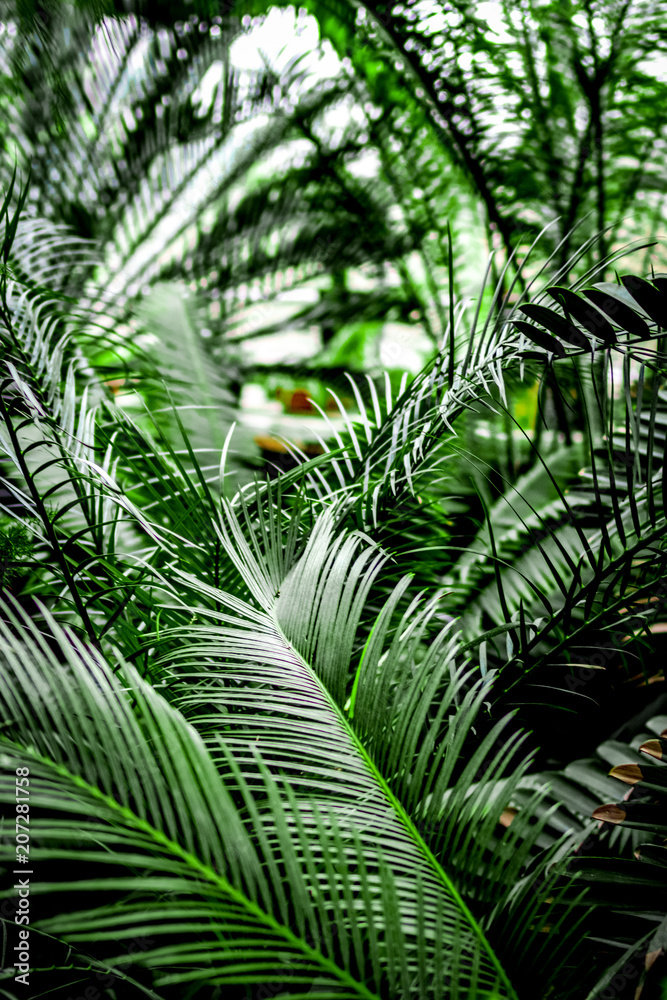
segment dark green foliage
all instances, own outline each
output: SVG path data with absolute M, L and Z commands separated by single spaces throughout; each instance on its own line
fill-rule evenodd
M 0 757 L 2 807 L 14 808 L 16 768 L 30 767 L 31 862 L 39 873 L 31 930 L 33 996 L 98 988 L 116 998 L 321 997 L 591 1000 L 614 993 L 657 1000 L 665 942 L 662 651 L 667 586 L 666 281 L 651 235 L 664 150 L 656 109 L 665 88 L 636 57 L 660 50 L 664 37 L 654 4 L 503 5 L 506 37 L 494 35 L 473 4 L 380 7 L 314 0 L 307 8 L 345 62 L 334 81 L 310 78 L 301 59 L 240 75 L 228 55 L 248 16 L 263 17 L 266 3 L 116 3 L 3 5 L 3 16 L 20 34 L 0 36 L 5 59 L 5 192 L 0 214 L 0 445 L 2 449 Z M 288 396 L 306 380 L 326 419 L 318 455 L 287 443 L 282 474 L 265 476 L 251 432 L 238 421 L 240 391 L 250 377 Z M 373 343 L 386 322 L 417 323 L 434 348 L 419 374 L 380 369 Z M 286 329 L 320 331 L 322 349 L 296 367 L 248 359 L 243 342 Z M 467 226 L 480 205 L 482 227 L 499 249 L 470 305 L 457 301 Z M 248 323 L 248 307 L 300 286 L 318 290 L 286 321 L 273 314 Z M 641 187 L 640 246 L 620 247 L 620 219 Z M 328 112 L 356 108 L 339 137 L 325 124 Z M 1 903 L 7 943 L 15 933 L 10 887 Z M 3 822 L 3 864 L 15 864 L 13 828 Z M 636 786 L 618 805 L 608 771 Z M 374 177 L 355 169 L 368 148 L 377 158 Z M 498 111 L 512 135 L 511 149 L 497 141 Z M 10 969 L 0 990 L 19 1000 Z M 13 156 L 32 177 L 18 186 Z M 207 104 L 200 84 L 216 78 Z M 328 388 L 339 411 L 323 410 Z
M 532 758 L 507 710 L 507 699 L 531 706 L 535 682 L 567 695 L 563 671 L 590 631 L 614 634 L 639 616 L 627 607 L 666 577 L 661 469 L 633 462 L 624 490 L 609 490 L 615 456 L 589 452 L 597 521 L 586 520 L 591 501 L 570 500 L 564 488 L 578 479 L 571 457 L 542 457 L 508 495 L 482 505 L 487 527 L 458 556 L 456 515 L 432 473 L 454 442 L 449 429 L 480 404 L 502 413 L 503 385 L 529 361 L 535 374 L 554 363 L 578 371 L 591 348 L 565 343 L 560 361 L 536 353 L 509 315 L 468 330 L 451 363 L 445 351 L 396 396 L 358 398 L 361 418 L 325 453 L 271 484 L 247 488 L 230 502 L 211 491 L 201 464 L 184 436 L 187 469 L 167 436 L 149 439 L 109 401 L 89 412 L 75 346 L 78 316 L 9 280 L 4 292 L 6 388 L 22 405 L 4 407 L 4 433 L 23 482 L 6 481 L 39 525 L 33 588 L 54 611 L 40 611 L 52 648 L 9 605 L 4 609 L 8 680 L 27 712 L 7 718 L 3 739 L 4 763 L 30 762 L 36 815 L 34 863 L 85 857 L 99 909 L 67 905 L 35 927 L 75 947 L 79 968 L 91 949 L 123 975 L 127 957 L 104 946 L 126 932 L 153 941 L 134 963 L 155 972 L 154 989 L 185 983 L 214 983 L 319 982 L 322 996 L 440 995 L 449 976 L 461 996 L 522 996 L 532 989 L 574 997 L 604 973 L 604 963 L 592 962 L 582 934 L 596 914 L 552 864 L 572 847 L 574 831 L 543 847 L 545 790 L 529 801 L 520 797 Z M 641 414 L 609 401 L 611 428 L 635 435 Z M 117 753 L 108 744 L 103 772 L 92 749 L 107 726 L 119 727 Z M 85 886 L 60 868 L 50 878 L 69 899 Z M 508 501 L 525 540 L 515 549 L 503 521 Z M 125 883 L 118 873 L 128 850 L 144 873 Z M 46 715 L 64 675 L 72 704 Z M 57 819 L 62 809 L 78 814 L 76 845 Z M 660 405 L 657 382 L 644 412 L 653 428 Z M 645 343 L 622 331 L 616 349 L 630 352 Z M 242 964 L 232 963 L 241 925 L 248 942 Z M 129 747 L 145 762 L 132 778 Z M 501 821 L 515 801 L 521 807 L 509 826 Z M 146 766 L 163 784 L 146 790 Z M 48 749 L 52 731 L 62 732 L 57 753 Z M 635 570 L 638 555 L 650 548 L 651 560 Z M 235 828 L 246 849 L 226 843 Z M 414 585 L 438 588 L 420 599 Z M 293 894 L 304 879 L 312 892 Z M 59 799 L 47 791 L 57 776 Z M 546 306 L 539 319 L 555 325 Z M 159 904 L 160 927 L 150 919 Z M 455 624 L 460 599 L 466 612 Z
M 4 517 L 0 525 L 0 586 L 5 587 L 16 574 L 20 565 L 32 551 L 32 542 L 28 528 Z

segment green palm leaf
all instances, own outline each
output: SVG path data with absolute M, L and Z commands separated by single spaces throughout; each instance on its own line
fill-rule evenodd
M 300 892 L 291 899 L 300 935 L 284 923 L 288 906 L 273 850 L 264 835 L 257 837 L 265 854 L 261 857 L 210 757 L 191 726 L 127 665 L 112 666 L 50 620 L 51 630 L 67 663 L 59 666 L 37 631 L 6 608 L 4 612 L 21 634 L 21 641 L 2 624 L 6 644 L 2 752 L 4 772 L 1 795 L 6 803 L 13 793 L 14 769 L 29 766 L 35 863 L 53 858 L 102 867 L 95 877 L 60 881 L 56 888 L 65 893 L 111 893 L 115 903 L 90 910 L 67 907 L 61 915 L 38 924 L 41 930 L 61 936 L 80 947 L 92 940 L 113 942 L 131 936 L 156 937 L 161 945 L 141 953 L 141 963 L 152 967 L 178 966 L 178 971 L 164 972 L 160 981 L 261 982 L 270 975 L 288 981 L 321 980 L 321 996 L 373 996 L 369 990 L 329 956 L 326 948 L 310 944 L 304 921 L 322 920 L 327 911 Z M 281 829 L 279 860 L 293 874 L 302 870 L 298 835 L 292 835 L 278 812 L 275 825 Z M 266 774 L 266 794 L 277 796 L 276 785 Z M 130 960 L 121 953 L 106 960 L 112 966 Z M 139 866 L 139 874 L 123 875 L 118 871 Z M 41 821 L 38 813 L 49 810 L 56 817 Z
M 335 816 L 340 829 L 356 836 L 367 865 L 379 872 L 385 864 L 396 879 L 405 957 L 411 977 L 420 974 L 419 995 L 430 995 L 433 980 L 423 978 L 423 961 L 436 981 L 450 972 L 433 946 L 441 919 L 458 937 L 460 989 L 479 966 L 479 989 L 514 992 L 500 963 L 514 956 L 494 953 L 494 934 L 501 937 L 508 910 L 521 927 L 516 936 L 533 940 L 535 914 L 528 908 L 525 918 L 514 911 L 515 881 L 540 830 L 529 827 L 529 809 L 504 843 L 494 844 L 499 817 L 527 763 L 507 775 L 507 754 L 521 746 L 520 738 L 507 732 L 508 720 L 500 720 L 476 749 L 456 782 L 452 776 L 489 688 L 479 683 L 466 692 L 466 676 L 455 668 L 456 640 L 444 629 L 417 669 L 414 661 L 435 608 L 409 605 L 387 649 L 387 631 L 409 581 L 403 580 L 373 626 L 354 679 L 349 665 L 364 599 L 385 559 L 359 535 L 342 536 L 334 531 L 335 515 L 327 510 L 316 520 L 308 545 L 292 565 L 279 566 L 275 550 L 276 531 L 251 522 L 247 511 L 245 534 L 228 504 L 222 538 L 259 608 L 222 592 L 215 594 L 224 611 L 196 613 L 211 625 L 192 625 L 163 634 L 170 647 L 161 667 L 174 672 L 169 686 L 226 771 L 225 753 L 216 747 L 220 737 L 242 757 L 244 774 L 255 772 L 252 747 L 261 751 L 265 766 L 288 781 L 303 826 L 314 834 L 320 810 Z M 482 768 L 485 776 L 474 795 L 469 794 L 471 777 Z M 193 578 L 182 579 L 193 592 L 214 596 Z M 493 873 L 485 870 L 491 843 L 496 851 Z M 424 901 L 415 907 L 414 886 L 424 886 Z M 495 756 L 490 751 L 504 732 L 504 750 Z M 566 945 L 564 940 L 549 942 L 552 949 Z M 473 917 L 476 902 L 482 919 Z

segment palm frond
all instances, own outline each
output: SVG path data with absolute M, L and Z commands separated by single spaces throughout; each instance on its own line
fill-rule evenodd
M 425 924 L 402 938 L 411 977 L 418 972 L 419 933 L 431 940 L 440 910 L 451 927 L 469 907 L 484 914 L 478 927 L 466 917 L 459 928 L 459 983 L 467 980 L 467 956 L 504 989 L 492 945 L 473 943 L 483 928 L 493 943 L 511 911 L 515 922 L 524 918 L 514 911 L 515 876 L 522 868 L 540 831 L 530 826 L 528 809 L 505 842 L 495 840 L 500 814 L 527 762 L 506 773 L 510 745 L 517 752 L 522 740 L 507 730 L 508 719 L 498 721 L 454 779 L 474 721 L 489 693 L 486 682 L 467 690 L 469 678 L 454 667 L 457 639 L 445 628 L 417 665 L 427 627 L 436 607 L 412 602 L 387 637 L 389 627 L 409 581 L 402 581 L 375 622 L 353 675 L 351 654 L 365 597 L 382 565 L 382 553 L 359 536 L 333 535 L 334 515 L 326 510 L 315 522 L 308 544 L 291 566 L 275 558 L 281 547 L 276 513 L 264 514 L 265 524 L 254 523 L 247 509 L 245 531 L 228 504 L 222 541 L 259 606 L 248 605 L 229 594 L 211 592 L 193 578 L 183 578 L 183 584 L 220 602 L 221 611 L 191 610 L 210 624 L 193 624 L 161 634 L 167 646 L 162 667 L 172 674 L 169 686 L 224 768 L 224 755 L 215 747 L 220 737 L 241 756 L 244 775 L 255 772 L 249 748 L 258 747 L 270 772 L 284 774 L 303 818 L 316 810 L 333 812 L 342 828 L 361 821 L 359 845 L 369 866 L 385 862 L 391 871 L 408 873 L 429 892 L 418 909 Z M 487 878 L 484 864 L 494 842 L 493 877 Z M 516 938 L 535 933 L 534 912 Z M 481 771 L 485 777 L 471 797 L 470 779 Z M 490 751 L 505 732 L 503 752 L 494 756 Z M 508 956 L 499 951 L 499 960 L 515 964 L 511 944 Z M 430 988 L 420 979 L 417 993 L 430 996 Z M 564 939 L 550 942 L 550 948 L 569 947 Z M 441 960 L 427 949 L 427 966 Z

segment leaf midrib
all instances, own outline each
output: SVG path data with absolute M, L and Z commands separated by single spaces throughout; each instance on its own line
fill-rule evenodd
M 417 847 L 429 863 L 446 889 L 468 922 L 475 935 L 483 946 L 484 951 L 508 992 L 508 1000 L 519 1000 L 517 995 L 499 959 L 478 922 L 463 899 L 456 886 L 423 839 L 414 823 L 398 798 L 392 790 L 343 712 L 330 694 L 315 671 L 296 649 L 284 633 L 275 615 L 272 612 L 274 627 L 288 647 L 299 660 L 315 681 L 330 708 L 364 762 L 371 776 L 377 783 Z
M 22 757 L 40 763 L 105 805 L 108 809 L 122 817 L 124 823 L 144 832 L 163 849 L 169 851 L 243 907 L 254 917 L 325 970 L 347 986 L 356 990 L 359 996 L 369 1000 L 380 1000 L 379 996 L 371 991 L 330 959 L 295 935 L 291 929 L 280 923 L 213 869 L 151 824 L 80 776 L 72 773 L 67 767 L 21 746 Z

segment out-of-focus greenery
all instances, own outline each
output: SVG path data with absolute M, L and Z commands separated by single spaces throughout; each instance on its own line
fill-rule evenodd
M 423 331 L 433 345 L 442 341 L 449 320 L 448 295 L 476 293 L 488 247 L 498 248 L 493 266 L 498 273 L 509 250 L 524 248 L 548 224 L 537 259 L 554 252 L 560 265 L 595 232 L 577 272 L 631 237 L 649 238 L 660 226 L 664 194 L 665 141 L 661 111 L 667 98 L 663 66 L 665 32 L 659 3 L 643 2 L 394 4 L 307 3 L 297 11 L 260 2 L 224 3 L 202 0 L 157 3 L 134 0 L 39 4 L 3 3 L 5 172 L 14 156 L 33 176 L 30 204 L 36 214 L 73 226 L 77 234 L 97 240 L 103 256 L 91 291 L 119 321 L 135 315 L 132 304 L 150 285 L 167 280 L 188 281 L 201 327 L 212 334 L 202 348 L 227 366 L 230 337 L 244 342 L 278 329 L 317 331 L 324 355 L 310 348 L 309 367 L 378 369 L 378 356 L 362 345 L 377 338 L 388 320 Z M 291 42 L 286 53 L 269 52 L 252 71 L 236 67 L 234 42 L 257 34 L 268 11 L 269 22 Z M 306 287 L 303 304 L 289 319 L 269 307 L 286 290 Z M 248 377 L 261 379 L 261 363 L 246 360 L 232 379 L 232 391 Z M 454 286 L 451 290 L 446 225 L 453 233 Z
M 265 337 L 302 331 L 296 380 L 345 393 L 344 371 L 392 372 L 396 389 L 406 367 L 415 372 L 444 338 L 450 321 L 450 297 L 477 296 L 489 250 L 496 279 L 513 250 L 519 260 L 544 227 L 533 261 L 550 257 L 580 274 L 630 238 L 649 239 L 660 230 L 664 198 L 665 31 L 659 3 L 642 2 L 353 4 L 312 1 L 297 9 L 253 0 L 234 3 L 211 0 L 79 0 L 75 3 L 6 0 L 0 5 L 4 168 L 32 169 L 29 210 L 95 241 L 101 264 L 68 275 L 68 291 L 89 295 L 116 336 L 114 353 L 100 355 L 120 396 L 147 370 L 135 347 L 153 344 L 147 355 L 156 359 L 155 329 L 137 302 L 156 284 L 171 298 L 165 282 L 186 286 L 199 360 L 189 351 L 185 377 L 214 366 L 227 404 L 235 404 L 246 382 L 274 390 L 274 372 L 288 376 L 296 357 L 263 359 Z M 260 456 L 248 432 L 235 473 L 247 482 Z M 170 360 L 168 346 L 153 373 L 161 379 Z M 210 433 L 202 432 L 195 447 L 211 447 Z M 218 413 L 221 434 L 229 425 L 229 412 Z M 249 61 L 238 44 L 259 47 Z M 517 416 L 532 406 L 517 397 Z

